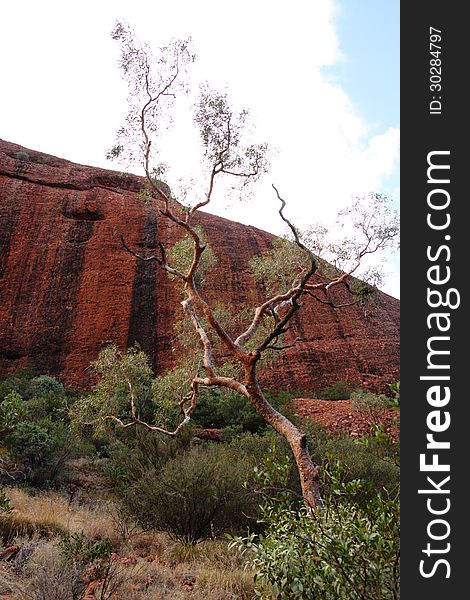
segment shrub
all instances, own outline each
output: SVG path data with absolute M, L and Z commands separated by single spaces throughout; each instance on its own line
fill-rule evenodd
M 112 484 L 118 488 L 122 487 L 124 491 L 133 483 L 139 480 L 148 472 L 159 473 L 167 461 L 188 449 L 193 435 L 192 431 L 188 428 L 184 429 L 178 437 L 167 439 L 145 429 L 134 428 L 126 430 L 117 430 L 118 440 L 114 439 L 112 443 L 103 447 L 102 451 L 107 453 L 108 457 L 103 469 L 105 476 L 109 477 Z
M 73 455 L 77 450 L 77 442 L 70 434 L 64 422 L 45 419 L 39 422 L 26 421 L 16 424 L 7 439 L 7 448 L 12 459 L 19 463 L 27 481 L 37 486 L 42 486 L 57 480 L 64 467 L 65 460 Z
M 197 406 L 192 417 L 195 424 L 205 428 L 222 428 L 230 426 L 238 427 L 243 431 L 258 432 L 266 427 L 266 423 L 246 397 L 232 392 L 221 391 L 217 389 L 207 389 L 201 391 Z
M 390 407 L 390 399 L 386 396 L 382 394 L 376 394 L 371 392 L 361 391 L 352 393 L 351 397 L 353 410 L 364 412 L 369 412 L 373 413 L 382 411 Z
M 29 157 L 30 158 L 28 153 L 23 151 L 20 151 L 16 153 L 16 158 L 17 160 L 26 162 L 29 161 Z
M 0 382 L 0 403 L 5 400 L 12 393 L 18 394 L 24 401 L 24 406 L 27 410 L 27 415 L 29 420 L 38 420 L 50 416 L 56 419 L 68 420 L 68 405 L 72 403 L 75 399 L 76 393 L 72 390 L 66 390 L 60 381 L 47 375 L 34 376 L 30 371 L 22 371 L 11 376 Z
M 32 421 L 40 421 L 49 418 L 55 420 L 59 420 L 69 422 L 67 401 L 64 395 L 53 391 L 50 391 L 34 397 L 27 401 L 28 419 Z
M 71 534 L 67 533 L 62 536 L 58 546 L 63 557 L 68 561 L 77 561 L 86 564 L 109 559 L 114 549 L 113 545 L 110 540 L 106 539 L 96 541 L 87 539 L 84 532 L 83 531 Z
M 362 491 L 369 497 L 384 489 L 391 494 L 395 493 L 398 488 L 400 479 L 399 458 L 399 445 L 391 443 L 381 446 L 379 452 L 373 451 L 365 444 L 358 444 L 357 441 L 344 434 L 328 436 L 321 427 L 307 424 L 305 428 L 308 435 L 312 458 L 318 465 L 327 460 L 330 465 L 340 461 L 343 466 L 342 476 L 348 481 L 359 479 L 363 482 Z
M 205 447 L 195 447 L 183 454 L 169 460 L 158 474 L 155 470 L 147 472 L 128 492 L 125 499 L 127 505 L 134 513 L 143 526 L 167 531 L 172 538 L 186 544 L 193 544 L 200 540 L 212 537 L 228 529 L 239 530 L 245 528 L 251 515 L 255 513 L 255 504 L 249 493 L 243 486 L 246 476 L 254 464 L 246 456 L 235 449 L 218 445 L 212 445 Z
M 25 400 L 27 400 L 33 396 L 31 381 L 34 375 L 31 371 L 26 369 L 16 372 L 0 382 L 0 400 L 4 399 L 7 394 L 13 391 L 17 393 Z
M 20 422 L 14 429 L 9 438 L 9 450 L 13 457 L 32 472 L 43 467 L 50 465 L 53 459 L 54 445 L 54 441 L 45 428 L 33 422 Z
M 210 388 L 208 389 L 201 389 L 196 408 L 192 416 L 192 421 L 199 426 L 206 428 L 237 428 L 233 431 L 257 433 L 261 432 L 267 428 L 266 422 L 246 397 L 231 391 Z M 275 408 L 284 414 L 289 414 L 289 406 L 293 396 L 286 392 L 267 392 L 266 397 Z
M 327 473 L 325 480 L 324 508 L 314 513 L 304 506 L 300 506 L 285 494 L 274 499 L 268 498 L 262 507 L 262 519 L 267 526 L 265 533 L 236 539 L 233 544 L 238 546 L 243 552 L 249 551 L 249 561 L 256 571 L 255 579 L 258 597 L 291 600 L 385 600 L 399 597 L 399 501 L 380 494 L 373 497 L 365 506 L 356 502 L 356 495 L 361 492 L 362 483 L 358 480 L 345 483 L 337 463 L 334 471 Z
M 56 378 L 45 375 L 41 375 L 36 377 L 31 380 L 31 385 L 33 390 L 35 394 L 40 396 L 49 392 L 53 392 L 63 394 L 65 390 L 62 384 Z
M 26 416 L 27 412 L 27 407 L 21 396 L 15 391 L 10 391 L 0 403 L 0 433 L 11 431 L 14 426 Z
M 343 400 L 351 398 L 351 393 L 353 389 L 350 383 L 340 381 L 332 385 L 325 388 L 317 394 L 320 399 L 331 400 Z

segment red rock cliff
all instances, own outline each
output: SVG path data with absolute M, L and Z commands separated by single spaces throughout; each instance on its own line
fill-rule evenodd
M 118 234 L 124 233 L 129 244 L 151 253 L 159 240 L 168 245 L 180 236 L 177 227 L 158 213 L 157 204 L 145 205 L 137 195 L 143 184 L 140 177 L 75 164 L 0 140 L 0 377 L 26 366 L 33 366 L 37 372 L 59 376 L 65 383 L 86 388 L 91 382 L 88 366 L 105 343 L 113 341 L 122 347 L 138 342 L 150 356 L 154 370 L 160 373 L 175 363 L 172 351 L 173 325 L 180 316 L 179 293 L 155 262 L 140 262 L 122 249 Z M 311 301 L 295 319 L 290 335 L 301 338 L 296 347 L 284 352 L 274 368 L 266 368 L 263 380 L 270 388 L 300 390 L 307 393 L 340 380 L 362 382 L 376 388 L 399 377 L 399 301 L 381 293 L 378 307 L 366 317 L 357 305 L 338 310 Z M 221 299 L 238 307 L 247 299 L 252 304 L 256 287 L 248 269 L 249 258 L 270 248 L 274 236 L 258 229 L 201 212 L 199 221 L 218 259 L 217 265 L 207 280 L 208 299 Z

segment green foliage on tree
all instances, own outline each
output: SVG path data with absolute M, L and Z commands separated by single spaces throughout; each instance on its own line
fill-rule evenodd
M 94 372 L 99 376 L 99 380 L 90 394 L 84 395 L 72 406 L 71 415 L 74 425 L 88 423 L 101 433 L 106 425 L 106 418 L 112 415 L 115 419 L 131 420 L 131 407 L 130 398 L 132 398 L 136 417 L 153 418 L 152 381 L 152 372 L 147 355 L 135 346 L 124 351 L 120 350 L 114 343 L 103 349 L 91 366 Z
M 308 267 L 308 261 L 304 251 L 296 244 L 291 240 L 280 237 L 275 239 L 271 250 L 265 254 L 255 256 L 249 260 L 249 265 L 250 269 L 257 281 L 265 286 L 266 292 L 269 296 L 276 294 L 287 292 L 292 286 L 293 280 L 300 279 Z
M 193 240 L 187 233 L 183 238 L 172 246 L 169 252 L 169 261 L 172 267 L 183 273 L 187 272 L 190 268 L 193 260 Z M 216 265 L 217 259 L 210 245 L 205 240 L 204 232 L 200 226 L 195 228 L 205 248 L 203 254 L 194 275 L 196 287 L 199 289 L 204 287 L 207 273 Z M 168 273 L 170 280 L 176 277 Z
M 39 396 L 44 395 L 50 392 L 53 392 L 57 394 L 64 394 L 64 388 L 63 384 L 53 377 L 46 375 L 42 375 L 35 377 L 31 380 L 31 384 L 32 388 L 34 394 Z
M 28 370 L 22 370 L 14 373 L 0 382 L 0 401 L 4 399 L 9 392 L 15 392 L 21 396 L 24 400 L 28 400 L 35 395 L 34 393 L 31 382 L 34 377 L 33 372 Z
M 315 275 L 319 284 L 311 289 L 317 301 L 333 305 L 358 304 L 362 306 L 372 305 L 376 299 L 378 288 L 383 282 L 383 270 L 379 262 L 372 266 L 364 266 L 365 259 L 371 255 L 378 254 L 384 249 L 396 247 L 399 224 L 398 216 L 393 210 L 389 199 L 382 194 L 372 193 L 362 197 L 355 198 L 350 207 L 338 213 L 335 227 L 328 228 L 320 224 L 314 224 L 298 231 L 302 243 L 314 254 L 316 266 Z M 268 294 L 283 294 L 305 274 L 308 264 L 305 254 L 291 236 L 276 239 L 271 250 L 264 255 L 255 257 L 250 260 L 250 267 L 257 281 L 265 286 Z M 331 282 L 342 282 L 344 288 L 349 292 L 350 298 L 347 302 L 335 300 Z
M 241 310 L 227 322 L 201 293 L 204 261 L 211 263 L 208 248 L 193 218 L 196 212 L 210 204 L 216 183 L 227 178 L 245 195 L 247 186 L 267 170 L 267 144 L 252 144 L 247 135 L 247 110 L 233 110 L 226 95 L 203 85 L 195 105 L 194 120 L 199 130 L 203 153 L 205 182 L 202 189 L 191 190 L 191 206 L 179 205 L 157 178 L 165 167 L 160 155 L 163 146 L 159 134 L 169 121 L 168 114 L 178 93 L 186 88 L 185 71 L 194 60 L 189 41 L 174 41 L 162 50 L 156 59 L 147 45 L 138 41 L 127 24 L 118 23 L 112 34 L 120 45 L 122 74 L 129 87 L 129 112 L 125 124 L 120 130 L 110 156 L 136 158 L 143 164 L 146 177 L 147 198 L 159 203 L 160 213 L 180 229 L 185 238 L 170 250 L 159 242 L 159 254 L 143 256 L 130 248 L 122 237 L 123 246 L 138 260 L 154 260 L 171 276 L 180 280 L 184 296 L 181 303 L 199 348 L 194 352 L 185 341 L 187 353 L 183 358 L 189 378 L 181 381 L 178 401 L 181 417 L 178 425 L 168 428 L 153 424 L 145 418 L 140 392 L 131 377 L 127 377 L 129 406 L 126 410 L 117 396 L 102 395 L 102 403 L 96 407 L 98 388 L 89 396 L 91 412 L 97 418 L 112 420 L 124 429 L 136 425 L 173 436 L 189 423 L 196 409 L 201 390 L 214 387 L 228 389 L 248 398 L 267 422 L 288 441 L 300 473 L 300 480 L 305 501 L 312 506 L 319 504 L 318 467 L 312 462 L 303 434 L 294 423 L 274 409 L 259 384 L 258 369 L 265 357 L 292 345 L 292 341 L 282 342 L 292 319 L 309 298 L 337 307 L 333 287 L 339 286 L 352 294 L 351 300 L 339 306 L 363 302 L 365 291 L 355 298 L 352 286 L 352 276 L 357 274 L 363 258 L 393 245 L 397 235 L 397 219 L 389 210 L 387 199 L 378 194 L 356 200 L 350 210 L 339 215 L 342 227 L 347 213 L 352 217 L 352 228 L 356 235 L 347 230 L 342 240 L 327 240 L 326 229 L 317 227 L 306 232 L 306 244 L 284 213 L 286 203 L 275 186 L 273 187 L 281 206 L 278 214 L 288 228 L 292 240 L 274 243 L 273 255 L 254 261 L 251 267 L 268 292 L 264 299 L 256 297 L 249 307 L 250 316 L 244 324 Z M 183 372 L 174 370 L 166 380 L 157 378 L 154 383 L 154 416 L 165 417 L 167 392 Z M 327 262 L 328 252 L 334 257 L 332 263 Z M 112 369 L 116 374 L 120 369 L 115 365 Z M 226 313 L 235 312 L 229 306 Z

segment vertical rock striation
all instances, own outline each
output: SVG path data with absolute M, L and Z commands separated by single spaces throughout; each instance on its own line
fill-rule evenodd
M 144 205 L 138 194 L 143 184 L 140 177 L 75 164 L 0 140 L 0 377 L 24 367 L 32 367 L 38 372 L 58 376 L 68 384 L 85 389 L 91 382 L 90 364 L 105 343 L 114 342 L 123 348 L 136 342 L 149 354 L 154 372 L 162 372 L 175 364 L 174 341 L 174 324 L 181 316 L 178 289 L 154 262 L 140 262 L 122 249 L 119 235 L 123 234 L 130 245 L 149 255 L 155 252 L 159 240 L 169 247 L 182 235 L 177 226 L 160 215 L 157 201 Z M 281 354 L 275 367 L 266 366 L 262 380 L 269 388 L 297 390 L 308 393 L 340 380 L 362 383 L 378 390 L 399 377 L 399 301 L 381 292 L 378 307 L 366 316 L 358 305 L 338 310 L 310 301 L 296 318 L 288 335 L 301 338 L 297 345 Z M 238 310 L 247 302 L 252 305 L 259 294 L 248 268 L 249 258 L 270 249 L 274 236 L 258 229 L 201 212 L 197 219 L 219 260 L 207 279 L 206 291 L 210 300 L 221 300 Z

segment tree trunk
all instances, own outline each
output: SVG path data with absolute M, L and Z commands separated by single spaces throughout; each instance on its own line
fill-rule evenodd
M 302 492 L 305 502 L 312 508 L 320 508 L 322 505 L 319 480 L 319 468 L 313 461 L 308 450 L 306 435 L 302 432 L 288 419 L 283 415 L 274 409 L 265 397 L 257 380 L 256 373 L 256 362 L 254 361 L 246 370 L 248 382 L 246 386 L 251 402 L 266 421 L 281 435 L 286 439 L 289 444 L 293 454 L 299 474 Z

